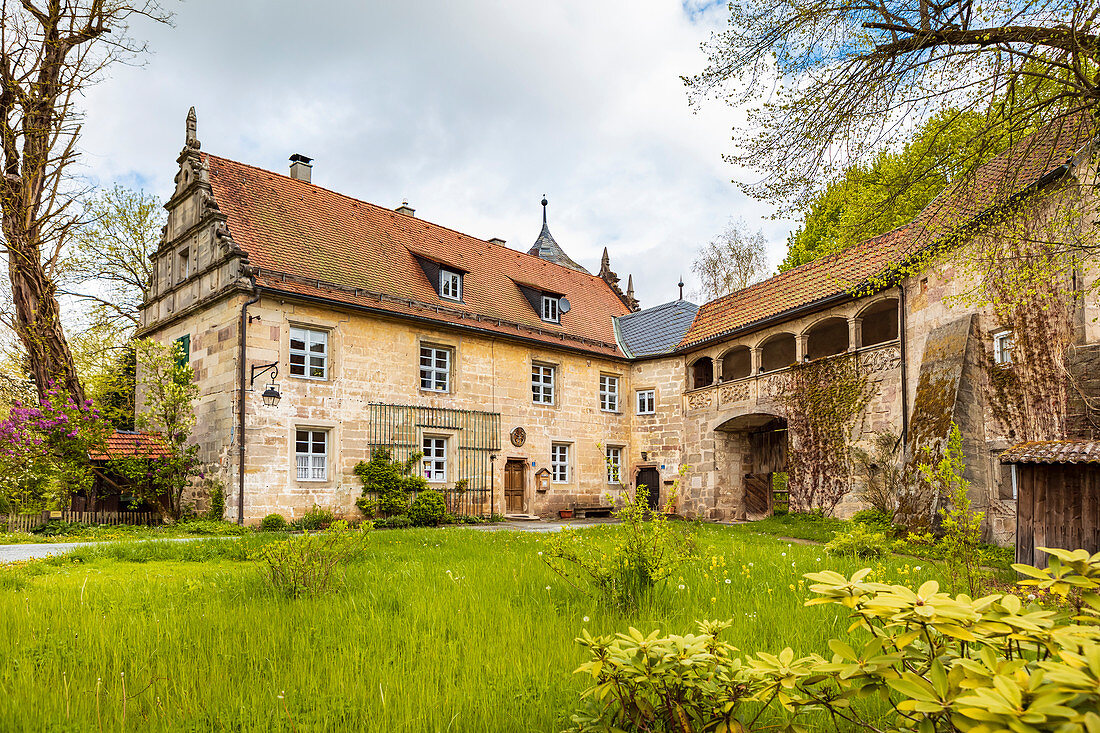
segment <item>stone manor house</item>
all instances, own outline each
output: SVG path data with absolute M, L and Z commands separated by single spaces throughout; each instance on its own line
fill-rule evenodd
M 793 364 L 854 353 L 871 377 L 875 393 L 858 422 L 862 437 L 886 429 L 906 438 L 932 374 L 947 387 L 938 407 L 963 428 L 972 491 L 997 540 L 1010 541 L 1015 512 L 1013 473 L 996 460 L 1013 440 L 996 432 L 977 370 L 981 352 L 1011 364 L 1013 339 L 987 311 L 952 301 L 963 275 L 949 260 L 882 285 L 868 286 L 877 274 L 935 242 L 943 226 L 978 219 L 1019 192 L 1054 187 L 1091 169 L 1089 142 L 1072 123 L 1046 128 L 1026 150 L 1007 152 L 982 168 L 964 194 L 950 188 L 912 223 L 835 255 L 801 266 L 701 306 L 680 300 L 639 310 L 632 285 L 623 293 L 606 257 L 595 276 L 573 261 L 551 236 L 545 215 L 535 245 L 522 251 L 425 221 L 406 203 L 391 210 L 311 184 L 311 159 L 294 154 L 287 176 L 201 151 L 192 109 L 162 243 L 154 256 L 155 274 L 138 335 L 183 345 L 199 386 L 197 442 L 228 485 L 229 515 L 253 523 L 272 511 L 295 517 L 315 504 L 350 513 L 363 488 L 353 469 L 379 447 L 399 458 L 422 452 L 419 470 L 461 512 L 551 515 L 564 508 L 600 506 L 620 484 L 649 486 L 653 505 L 667 503 L 675 486 L 679 514 L 718 520 L 760 515 L 768 508 L 772 474 L 787 469 L 785 415 L 777 397 Z M 1087 351 L 1100 341 L 1095 297 L 1076 303 L 1076 341 Z

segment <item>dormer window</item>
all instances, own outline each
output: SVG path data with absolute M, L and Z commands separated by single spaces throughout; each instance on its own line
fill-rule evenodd
M 440 269 L 440 293 L 441 297 L 452 300 L 458 301 L 462 301 L 462 274 L 444 269 Z
M 560 323 L 559 302 L 558 298 L 553 296 L 542 295 L 542 320 L 549 322 L 556 323 Z

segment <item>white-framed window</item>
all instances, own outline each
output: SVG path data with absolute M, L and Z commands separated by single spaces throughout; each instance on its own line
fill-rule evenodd
M 320 429 L 296 429 L 296 468 L 298 480 L 313 481 L 322 481 L 327 479 L 327 468 L 328 462 L 327 443 L 328 431 Z
M 423 452 L 422 463 L 423 477 L 430 482 L 446 482 L 446 464 L 447 438 L 424 436 L 422 443 Z
M 190 274 L 190 266 L 189 249 L 186 247 L 178 251 L 178 259 L 179 263 L 178 272 L 179 281 L 186 280 Z
M 1014 347 L 1014 341 L 1013 332 L 1008 330 L 994 334 L 993 338 L 994 356 L 994 362 L 998 364 L 1008 364 L 1012 362 L 1012 354 Z
M 636 394 L 637 414 L 655 414 L 655 390 L 649 389 L 647 390 L 638 390 Z
M 442 297 L 460 302 L 462 298 L 462 274 L 443 269 L 440 272 L 440 293 Z
M 326 379 L 328 372 L 327 366 L 328 348 L 328 332 L 323 330 L 310 329 L 298 327 L 290 327 L 290 375 L 313 379 Z
M 570 474 L 569 458 L 570 448 L 569 444 L 561 443 L 553 443 L 551 449 L 551 463 L 552 481 L 555 483 L 568 483 Z
M 427 346 L 420 346 L 420 388 L 427 391 L 442 392 L 449 392 L 450 361 L 451 355 L 450 349 Z
M 532 364 L 532 396 L 534 404 L 543 404 L 550 405 L 554 404 L 554 387 L 555 367 L 550 365 Z
M 559 299 L 555 296 L 542 295 L 542 320 L 549 322 L 557 323 L 560 321 L 559 304 Z
M 613 484 L 619 484 L 621 480 L 621 472 L 622 448 L 614 446 L 607 446 L 605 456 L 606 456 L 607 482 Z
M 602 411 L 613 412 L 617 412 L 619 405 L 619 378 L 616 376 L 600 374 L 600 407 Z

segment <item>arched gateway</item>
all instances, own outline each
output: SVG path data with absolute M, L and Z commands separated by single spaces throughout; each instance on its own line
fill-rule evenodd
M 774 474 L 787 472 L 787 428 L 785 418 L 776 414 L 752 412 L 727 419 L 715 428 L 716 432 L 724 433 L 734 440 L 724 442 L 738 445 L 741 453 L 739 476 L 732 476 L 724 483 L 732 489 L 741 484 L 740 500 L 733 496 L 734 513 L 736 517 L 759 518 L 772 514 L 775 502 L 773 487 Z M 736 470 L 739 462 L 731 461 L 724 464 L 728 470 Z

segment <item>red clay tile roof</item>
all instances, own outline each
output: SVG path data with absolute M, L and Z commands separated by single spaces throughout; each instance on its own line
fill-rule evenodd
M 630 312 L 602 279 L 511 249 L 285 176 L 211 155 L 204 155 L 216 202 L 226 216 L 233 239 L 248 254 L 251 264 L 261 269 L 258 283 L 265 289 L 323 298 L 355 306 L 365 306 L 401 316 L 409 316 L 608 355 L 621 355 L 615 344 L 612 318 Z M 440 298 L 413 253 L 465 270 L 462 304 Z M 566 296 L 572 306 L 559 325 L 543 322 L 514 282 L 536 283 L 549 292 Z
M 715 338 L 801 306 L 809 305 L 828 297 L 842 295 L 884 271 L 889 265 L 898 263 L 955 231 L 962 225 L 1026 189 L 1063 164 L 1088 141 L 1092 127 L 1082 116 L 1052 123 L 982 166 L 971 175 L 952 184 L 934 200 L 909 224 L 865 241 L 844 251 L 803 265 L 703 305 L 681 343 L 682 348 Z
M 1000 456 L 1001 463 L 1068 463 L 1072 464 L 1083 463 L 1093 463 L 1100 464 L 1100 442 L 1081 440 L 1060 440 L 1058 441 L 1032 441 L 1019 444 L 1009 449 Z
M 107 436 L 106 443 L 106 453 L 91 451 L 88 456 L 92 460 L 107 460 L 128 457 L 147 457 L 167 455 L 167 449 L 160 436 L 156 434 L 122 431 L 116 431 Z

